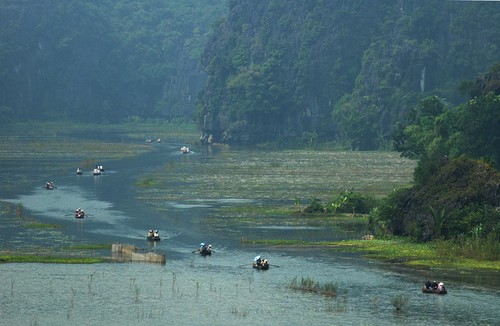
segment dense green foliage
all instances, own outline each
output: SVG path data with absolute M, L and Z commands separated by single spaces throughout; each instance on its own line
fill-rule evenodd
M 500 91 L 497 85 L 500 83 L 498 64 L 490 72 L 480 76 L 469 88 L 472 99 L 453 108 L 437 97 L 426 98 L 410 113 L 406 125 L 400 124 L 394 136 L 395 146 L 405 156 L 414 157 L 419 159 L 415 174 L 415 185 L 411 188 L 398 190 L 391 194 L 385 203 L 371 213 L 371 227 L 378 233 L 387 233 L 410 236 L 419 240 L 426 240 L 440 238 L 449 239 L 474 238 L 485 239 L 486 243 L 496 243 L 496 253 L 500 236 L 500 174 L 497 169 L 500 162 Z
M 206 141 L 234 143 L 290 142 L 304 144 L 329 141 L 351 149 L 389 148 L 391 135 L 397 123 L 417 101 L 431 95 L 437 95 L 455 105 L 464 99 L 455 86 L 484 70 L 498 59 L 500 13 L 492 2 L 389 0 L 376 1 L 271 0 L 257 1 L 233 0 L 182 1 L 164 0 L 91 0 L 57 1 L 0 0 L 0 124 L 17 119 L 69 120 L 111 122 L 125 119 L 192 117 L 199 103 L 195 116 Z M 477 92 L 481 85 L 462 84 L 463 89 Z
M 276 0 L 258 1 L 232 0 L 228 17 L 217 25 L 216 32 L 203 53 L 202 62 L 209 75 L 208 84 L 200 99 L 197 117 L 199 125 L 208 141 L 235 143 L 258 143 L 266 141 L 290 141 L 296 142 L 335 141 L 352 149 L 367 149 L 388 148 L 392 132 L 396 124 L 419 99 L 434 95 L 447 98 L 451 103 L 458 103 L 464 99 L 455 86 L 461 80 L 468 79 L 487 68 L 498 60 L 499 28 L 500 13 L 495 3 L 447 1 L 379 1 L 375 3 L 367 1 Z
M 472 157 L 485 159 L 500 167 L 500 113 L 500 66 L 496 65 L 489 72 L 478 77 L 475 82 L 469 84 L 481 86 L 471 86 L 470 91 L 472 98 L 466 102 L 454 107 L 447 105 L 444 100 L 435 96 L 424 99 L 414 108 L 410 111 L 405 123 L 400 123 L 393 135 L 395 149 L 401 152 L 403 156 L 420 159 L 420 164 L 416 176 L 416 181 L 425 181 L 426 177 L 436 171 L 436 165 L 444 158 L 454 158 L 464 154 Z M 482 89 L 481 93 L 477 88 Z
M 439 167 L 437 172 L 428 178 L 427 182 L 412 187 L 408 189 L 401 189 L 391 194 L 386 202 L 371 213 L 371 226 L 377 234 L 390 233 L 390 234 L 410 236 L 418 240 L 426 240 L 443 237 L 447 239 L 454 238 L 461 235 L 486 238 L 491 234 L 499 238 L 500 222 L 500 212 L 496 209 L 500 204 L 498 189 L 500 182 L 500 174 L 484 162 L 466 158 L 457 158 Z
M 339 213 L 342 214 L 368 214 L 379 202 L 374 198 L 352 190 L 348 189 L 336 195 L 330 202 L 323 205 L 320 198 L 313 197 L 309 205 L 299 211 L 301 213 L 314 213 L 335 214 Z M 297 198 L 295 201 L 296 208 L 300 205 Z
M 71 119 L 89 121 L 118 121 L 128 116 L 159 117 L 170 118 L 194 113 L 196 93 L 203 87 L 206 77 L 198 67 L 198 59 L 214 19 L 223 15 L 226 7 L 225 0 L 146 1 L 134 0 L 74 0 L 70 1 L 48 0 L 33 1 L 25 0 L 0 0 L 0 113 L 2 122 L 8 122 L 13 119 Z

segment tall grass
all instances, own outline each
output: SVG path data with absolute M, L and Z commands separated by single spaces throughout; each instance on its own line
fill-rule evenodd
M 407 296 L 401 295 L 399 295 L 391 299 L 391 303 L 396 309 L 398 311 L 402 310 L 403 307 L 408 303 L 409 299 Z
M 455 239 L 445 241 L 443 240 L 435 240 L 437 256 L 445 258 L 461 257 L 479 260 L 487 260 L 494 261 L 500 259 L 500 243 L 492 233 L 487 238 L 475 237 L 467 237 L 464 235 L 459 236 Z
M 411 266 L 448 269 L 453 268 L 468 270 L 480 269 L 495 270 L 500 270 L 500 259 L 499 261 L 500 244 L 493 236 L 486 239 L 478 238 L 473 239 L 464 237 L 453 240 L 438 240 L 426 243 L 417 243 L 405 238 L 393 238 L 382 240 L 354 240 L 330 243 L 333 249 L 349 251 L 365 252 L 368 257 L 397 262 Z
M 298 277 L 294 277 L 291 282 L 289 286 L 290 288 L 295 290 L 299 290 L 303 292 L 314 293 L 320 294 L 331 297 L 335 297 L 337 293 L 338 288 L 336 284 L 332 282 L 327 283 L 322 285 L 318 282 L 311 278 L 307 277 L 302 277 L 299 283 Z
M 108 259 L 95 257 L 65 257 L 38 255 L 0 255 L 0 263 L 44 263 L 67 264 L 91 264 L 107 262 L 109 261 Z

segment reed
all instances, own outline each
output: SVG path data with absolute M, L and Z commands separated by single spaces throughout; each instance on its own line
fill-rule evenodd
M 91 257 L 73 257 L 55 256 L 33 255 L 0 255 L 0 263 L 42 263 L 65 264 L 91 264 L 108 262 L 109 260 L 105 258 Z
M 43 229 L 59 229 L 63 227 L 62 225 L 56 224 L 45 223 L 34 221 L 29 221 L 27 222 L 22 224 L 24 228 Z
M 327 283 L 322 285 L 318 282 L 311 278 L 307 277 L 301 277 L 300 282 L 299 282 L 297 277 L 294 277 L 291 282 L 289 286 L 291 289 L 298 290 L 304 292 L 311 293 L 315 293 L 323 295 L 330 297 L 335 297 L 337 294 L 337 290 L 338 288 L 336 284 L 332 282 Z
M 323 241 L 319 242 L 298 240 L 270 239 L 249 239 L 242 237 L 239 241 L 245 245 L 259 245 L 305 247 L 321 247 L 339 251 L 364 253 L 365 257 L 389 261 L 413 267 L 426 268 L 448 269 L 453 268 L 464 271 L 469 270 L 487 270 L 500 271 L 500 243 L 492 237 L 486 239 L 482 238 L 458 238 L 454 240 L 439 240 L 427 243 L 418 243 L 405 238 L 394 238 L 367 240 L 348 240 L 335 242 Z
M 63 249 L 68 250 L 110 250 L 112 246 L 111 244 L 75 244 L 69 246 L 63 247 Z
M 408 303 L 409 299 L 407 296 L 401 295 L 399 295 L 391 299 L 391 304 L 395 307 L 396 311 L 401 311 L 404 306 Z
M 454 239 L 445 241 L 441 240 L 435 240 L 436 251 L 440 257 L 452 258 L 457 256 L 475 260 L 498 261 L 500 258 L 500 244 L 493 234 L 490 234 L 490 236 L 486 238 L 476 237 L 466 237 L 464 234 Z
M 17 218 L 24 218 L 24 208 L 22 204 L 23 203 L 19 203 L 16 208 L 16 214 Z

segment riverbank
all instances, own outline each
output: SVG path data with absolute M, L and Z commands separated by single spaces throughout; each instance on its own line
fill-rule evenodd
M 257 240 L 247 239 L 242 239 L 242 243 L 248 243 L 272 246 L 307 247 L 315 247 L 346 252 L 356 252 L 361 253 L 367 258 L 380 260 L 389 263 L 402 265 L 418 269 L 434 269 L 447 270 L 452 269 L 462 273 L 466 273 L 475 270 L 480 270 L 491 271 L 500 273 L 500 260 L 480 260 L 457 256 L 443 255 L 439 247 L 441 244 L 436 242 L 422 243 L 416 243 L 408 239 L 400 238 L 390 238 L 392 239 L 354 240 L 349 240 L 333 242 L 318 242 L 298 240 L 261 239 Z
M 195 160 L 186 160 L 179 164 L 167 164 L 167 173 L 163 170 L 140 177 L 137 183 L 137 198 L 163 211 L 165 202 L 175 200 L 189 204 L 192 198 L 210 200 L 226 199 L 236 204 L 224 206 L 211 212 L 206 222 L 209 228 L 218 229 L 227 224 L 245 227 L 256 225 L 268 228 L 276 227 L 299 228 L 322 228 L 339 231 L 352 238 L 351 234 L 365 230 L 366 216 L 361 215 L 337 216 L 290 216 L 291 212 L 307 204 L 307 194 L 314 193 L 323 198 L 327 198 L 340 189 L 354 189 L 379 197 L 385 196 L 390 189 L 410 182 L 414 163 L 400 158 L 397 153 L 385 152 L 375 152 L 315 151 L 310 149 L 277 151 L 253 151 L 247 152 L 219 149 L 219 153 L 203 163 L 203 169 L 211 173 L 197 174 L 192 173 L 200 164 Z M 133 121 L 115 125 L 50 122 L 38 122 L 16 123 L 3 130 L 0 134 L 4 141 L 0 143 L 0 152 L 5 153 L 0 160 L 11 160 L 31 162 L 37 158 L 53 157 L 53 168 L 65 170 L 82 164 L 91 166 L 96 162 L 125 158 L 139 155 L 145 151 L 151 151 L 155 147 L 145 143 L 144 139 L 180 139 L 188 143 L 195 142 L 198 132 L 193 124 L 158 121 Z M 375 258 L 418 268 L 444 268 L 500 270 L 500 262 L 445 256 L 435 243 L 418 244 L 402 239 L 362 241 L 319 242 L 304 240 L 267 240 L 257 239 L 251 241 L 268 245 L 282 245 L 321 246 L 336 250 L 365 252 L 367 257 Z M 3 203 L 1 211 L 5 221 L 40 234 L 50 232 L 62 233 L 58 225 L 38 223 L 36 217 L 27 220 L 14 211 L 15 207 Z M 4 181 L 6 188 L 11 183 L 32 183 L 28 180 L 7 174 Z M 289 203 L 279 206 L 260 203 L 277 198 Z M 108 138 L 98 139 L 92 137 L 105 132 Z M 185 187 L 176 186 L 172 192 L 171 184 L 190 185 Z M 90 137 L 78 138 L 78 134 Z M 367 172 L 366 166 L 373 167 Z

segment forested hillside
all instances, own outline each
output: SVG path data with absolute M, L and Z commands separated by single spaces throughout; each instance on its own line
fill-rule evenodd
M 394 128 L 420 100 L 429 96 L 437 96 L 453 106 L 467 99 L 458 90 L 459 83 L 487 71 L 500 57 L 500 5 L 496 2 L 389 0 L 370 1 L 366 0 L 266 0 L 258 1 L 236 0 L 71 0 L 0 0 L 0 124 L 26 119 L 92 121 L 106 123 L 134 119 L 152 119 L 195 118 L 205 141 L 244 144 L 268 142 L 296 143 L 333 142 L 351 149 L 389 149 Z
M 198 66 L 199 56 L 202 51 L 213 21 L 226 14 L 226 0 L 184 0 L 180 1 L 140 0 L 0 0 L 0 113 L 3 124 L 13 119 L 69 119 L 79 121 L 114 122 L 129 117 L 160 117 L 169 119 L 180 116 L 191 116 L 195 110 L 196 95 L 205 84 L 206 76 Z
M 259 1 L 231 0 L 227 19 L 220 22 L 202 57 L 202 63 L 209 76 L 207 87 L 200 97 L 197 119 L 206 141 L 249 144 L 272 141 L 308 143 L 316 141 L 332 141 L 354 149 L 369 149 L 388 148 L 394 127 L 419 100 L 430 95 L 436 95 L 455 105 L 466 99 L 458 90 L 458 84 L 488 70 L 499 59 L 500 33 L 500 4 L 493 2 L 390 0 L 372 1 L 271 0 Z

